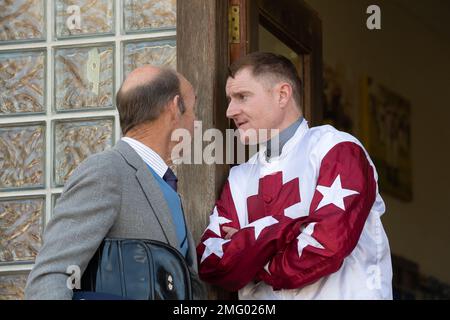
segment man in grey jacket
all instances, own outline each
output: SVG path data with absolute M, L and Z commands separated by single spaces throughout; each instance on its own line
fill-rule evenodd
M 185 257 L 192 274 L 194 298 L 204 298 L 204 289 L 197 275 L 197 261 L 194 241 L 186 225 L 180 202 L 169 201 L 167 196 L 176 192 L 176 177 L 169 167 L 171 163 L 170 155 L 175 143 L 171 139 L 172 131 L 179 128 L 187 129 L 192 133 L 195 119 L 194 110 L 196 99 L 192 85 L 181 75 L 172 70 L 148 66 L 144 66 L 133 71 L 124 82 L 116 97 L 123 137 L 114 148 L 92 156 L 85 160 L 74 172 L 66 184 L 54 210 L 54 215 L 47 225 L 44 235 L 43 245 L 36 259 L 35 265 L 28 278 L 25 293 L 25 299 L 73 299 L 73 290 L 67 285 L 70 274 L 68 270 L 71 266 L 78 266 L 82 274 L 104 238 L 150 239 L 165 242 L 178 249 Z

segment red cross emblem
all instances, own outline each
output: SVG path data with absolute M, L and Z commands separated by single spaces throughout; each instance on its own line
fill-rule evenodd
M 283 185 L 283 175 L 281 171 L 270 175 L 265 176 L 259 180 L 258 194 L 247 197 L 247 206 L 249 223 L 269 215 L 283 215 L 285 209 L 301 201 L 299 187 L 299 179 L 297 178 L 293 179 Z

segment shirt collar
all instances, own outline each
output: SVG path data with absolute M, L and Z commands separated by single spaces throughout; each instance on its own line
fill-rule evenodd
M 124 137 L 120 139 L 127 143 L 131 146 L 147 165 L 148 165 L 155 171 L 158 176 L 163 177 L 168 168 L 168 166 L 164 161 L 159 154 L 144 144 L 135 139 L 128 137 Z
M 255 163 L 255 161 L 259 162 L 264 165 L 266 165 L 270 163 L 277 162 L 284 158 L 290 151 L 292 149 L 300 142 L 306 133 L 309 129 L 307 120 L 303 118 L 303 120 L 300 124 L 296 130 L 294 134 L 284 145 L 280 155 L 276 157 L 273 157 L 267 160 L 266 153 L 267 146 L 263 143 L 258 153 L 248 161 L 251 163 Z
M 267 159 L 269 159 L 273 157 L 279 156 L 285 144 L 292 138 L 303 121 L 303 116 L 298 119 L 288 127 L 280 132 L 278 136 L 278 143 L 271 144 L 272 140 L 267 141 L 266 146 L 267 146 L 266 155 Z

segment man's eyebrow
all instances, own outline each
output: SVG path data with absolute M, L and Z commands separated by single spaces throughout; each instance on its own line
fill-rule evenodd
M 240 90 L 238 91 L 233 92 L 232 91 L 231 96 L 234 96 L 246 94 L 251 94 L 251 92 L 247 90 Z M 229 96 L 228 94 L 227 97 Z

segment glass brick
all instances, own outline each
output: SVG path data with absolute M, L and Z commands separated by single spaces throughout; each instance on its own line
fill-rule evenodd
M 112 34 L 114 33 L 114 0 L 55 0 L 55 14 L 56 20 L 55 25 L 57 38 L 66 38 L 76 36 Z
M 0 54 L 0 116 L 36 113 L 45 113 L 45 68 L 46 54 L 42 51 L 32 51 L 30 52 L 5 52 Z
M 7 263 L 25 261 L 30 261 L 34 260 L 41 245 L 41 235 L 43 227 L 43 219 L 45 207 L 45 197 L 27 199 L 23 198 L 11 199 L 0 199 L 0 263 Z
M 114 77 L 114 49 L 110 46 L 97 47 L 65 48 L 56 49 L 55 58 L 55 107 L 57 111 L 63 111 L 112 108 L 113 104 L 114 87 L 113 83 Z
M 136 68 L 146 64 L 150 64 L 160 66 L 167 66 L 176 69 L 176 42 L 173 40 L 165 40 L 161 41 L 131 42 L 124 44 L 124 77 L 126 77 L 130 72 Z
M 90 155 L 100 152 L 112 147 L 114 139 L 114 118 L 107 119 L 87 120 L 69 120 L 59 121 L 55 123 L 54 134 L 54 184 L 61 187 L 67 180 L 79 164 Z
M 54 209 L 56 205 L 58 199 L 60 198 L 61 194 L 62 193 L 57 193 L 59 194 L 52 194 L 52 199 L 51 204 L 52 202 L 52 210 L 51 214 L 53 215 Z
M 5 42 L 32 40 L 41 40 L 45 39 L 45 11 L 44 0 L 1 0 L 0 21 L 0 43 Z
M 22 273 L 0 274 L 0 300 L 24 300 L 24 291 L 26 283 L 28 276 L 28 272 L 20 272 Z
M 0 191 L 7 189 L 32 188 L 43 187 L 45 180 L 44 172 L 45 164 L 45 124 L 35 124 L 24 124 L 16 126 L 0 126 Z
M 126 32 L 142 32 L 156 30 L 167 29 L 176 27 L 176 0 L 124 0 L 124 24 Z

